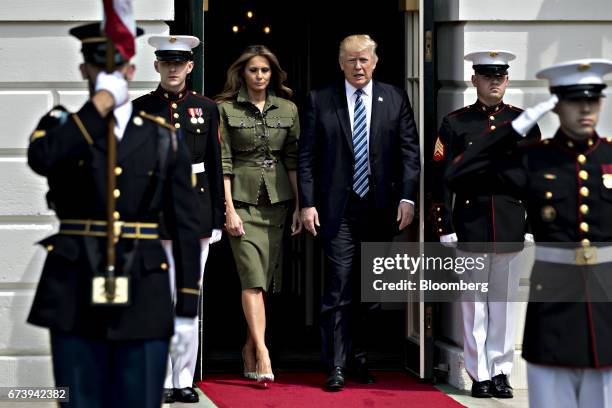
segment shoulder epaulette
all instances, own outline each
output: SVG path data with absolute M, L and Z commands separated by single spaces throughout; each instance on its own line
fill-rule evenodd
M 147 114 L 146 112 L 140 110 L 139 115 L 144 118 L 152 121 L 155 122 L 160 125 L 171 130 L 175 130 L 175 129 L 172 125 L 167 124 L 164 118 L 159 116 Z

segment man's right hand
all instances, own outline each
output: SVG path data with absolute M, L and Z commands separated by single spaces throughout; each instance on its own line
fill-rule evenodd
M 315 207 L 306 207 L 301 210 L 301 217 L 303 225 L 313 236 L 317 235 L 316 227 L 320 227 L 318 213 Z
M 549 99 L 525 110 L 512 122 L 512 126 L 516 132 L 525 137 L 529 131 L 536 125 L 538 120 L 548 112 L 554 109 L 559 100 L 557 95 L 553 94 Z
M 106 91 L 113 97 L 114 103 L 114 107 L 116 108 L 124 104 L 128 101 L 128 83 L 123 73 L 119 71 L 115 71 L 111 74 L 102 71 L 96 76 L 95 92 Z

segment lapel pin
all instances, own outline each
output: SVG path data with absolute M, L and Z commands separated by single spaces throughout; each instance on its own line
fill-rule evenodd
M 378 100 L 379 102 L 383 102 L 383 98 L 380 96 L 379 95 Z
M 143 124 L 143 119 L 138 116 L 137 116 L 133 118 L 133 123 L 137 126 L 142 126 Z

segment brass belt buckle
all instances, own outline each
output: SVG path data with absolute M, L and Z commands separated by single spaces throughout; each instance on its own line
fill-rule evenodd
M 102 276 L 97 276 L 92 279 L 92 294 L 91 303 L 94 305 L 119 306 L 126 306 L 130 304 L 129 288 L 130 284 L 130 279 L 126 276 L 118 276 L 113 278 L 115 287 L 114 296 L 111 297 L 107 292 L 107 281 L 108 277 Z
M 575 257 L 576 265 L 591 265 L 597 262 L 597 247 L 583 247 L 575 249 Z
M 122 221 L 114 221 L 113 224 L 113 233 L 115 243 L 118 242 L 119 239 L 121 235 L 124 223 L 126 222 Z

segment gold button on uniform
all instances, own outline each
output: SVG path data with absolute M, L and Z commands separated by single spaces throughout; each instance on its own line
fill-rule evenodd
M 167 98 L 169 97 L 169 94 L 168 93 L 164 93 L 164 97 Z
M 444 231 L 442 229 L 438 229 L 438 232 L 441 233 Z
M 551 192 L 547 192 L 546 191 L 545 196 L 548 199 L 552 199 L 553 195 L 553 193 Z
M 588 197 L 589 195 L 589 189 L 586 187 L 581 187 L 580 190 L 580 195 L 584 197 Z
M 585 240 L 584 238 L 581 242 L 583 246 L 589 246 L 590 244 L 590 240 L 585 238 Z
M 197 133 L 201 133 L 201 130 L 200 129 L 196 129 L 196 130 Z
M 115 167 L 114 172 L 114 173 L 116 176 L 120 176 L 122 173 L 122 168 L 120 167 Z
M 438 212 L 442 210 L 441 209 L 440 207 L 436 207 L 436 211 Z
M 585 170 L 580 170 L 579 175 L 580 179 L 585 180 L 587 180 L 589 175 L 588 174 Z
M 585 215 L 588 214 L 589 210 L 589 209 L 588 205 L 584 204 L 583 203 L 580 207 L 580 210 L 581 214 Z
M 442 218 L 438 218 L 437 221 L 440 222 L 442 221 Z
M 585 222 L 581 222 L 580 225 L 580 230 L 585 233 L 589 231 L 589 225 Z
M 178 97 L 181 98 L 183 97 L 183 94 L 181 93 L 179 93 Z
M 174 113 L 173 116 L 174 118 L 178 118 L 181 116 L 177 113 Z
M 47 251 L 50 252 L 54 250 L 54 246 L 52 245 L 47 245 L 46 248 Z
M 471 204 L 470 203 L 470 200 L 466 200 L 465 203 L 467 205 Z
M 580 164 L 585 164 L 587 160 L 585 155 L 581 154 L 580 154 L 577 159 Z
M 167 270 L 168 268 L 168 264 L 164 262 L 160 264 L 160 268 L 163 270 Z
M 205 191 L 204 187 L 201 187 L 200 190 L 200 192 L 204 192 Z
M 495 130 L 496 128 L 495 124 L 494 126 L 493 124 L 490 128 L 491 130 Z
M 117 211 L 116 210 L 113 214 L 113 218 L 116 220 L 119 220 L 120 218 L 120 213 Z
M 492 122 L 495 118 L 494 116 L 490 116 L 489 118 Z
M 120 190 L 119 189 L 115 189 L 113 192 L 113 196 L 116 198 L 119 198 L 120 194 Z
M 175 128 L 177 128 L 177 129 L 181 127 L 180 122 L 179 124 L 178 122 L 174 124 Z
M 171 103 L 173 104 L 171 105 L 173 109 L 175 109 L 179 106 L 175 103 Z

